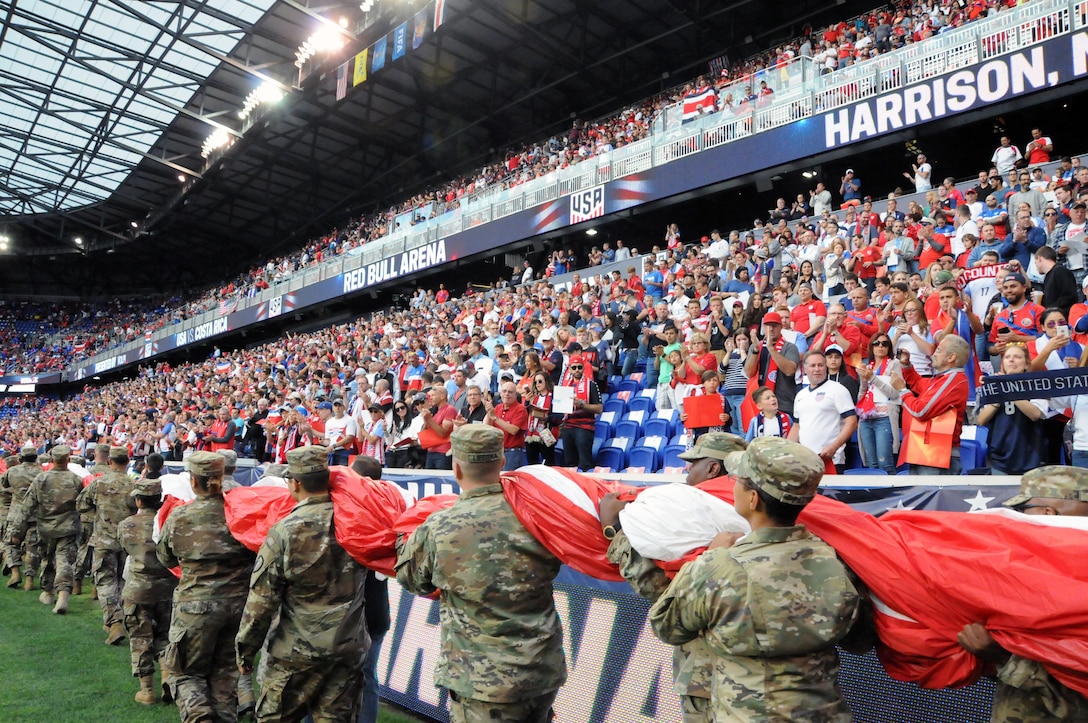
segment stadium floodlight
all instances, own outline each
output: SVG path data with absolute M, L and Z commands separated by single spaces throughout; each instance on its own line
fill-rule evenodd
M 586 235 L 591 237 L 597 235 L 598 231 L 594 228 L 591 228 L 586 230 Z
M 78 236 L 74 238 L 74 243 L 78 246 L 82 246 L 83 244 L 83 240 L 82 238 Z
M 207 138 L 202 146 L 202 157 L 207 158 L 215 151 L 228 145 L 231 141 L 231 136 L 224 128 L 217 129 Z
M 244 102 L 243 108 L 239 113 L 239 117 L 244 120 L 255 111 L 258 106 L 268 104 L 272 104 L 281 100 L 285 95 L 282 89 L 276 84 L 270 81 L 266 81 L 249 93 Z
M 295 65 L 301 69 L 314 55 L 339 50 L 345 43 L 342 31 L 336 24 L 324 24 L 305 41 L 297 50 Z
M 9 244 L 10 240 L 7 235 L 0 235 L 0 251 L 7 251 L 9 248 Z
M 812 170 L 802 171 L 802 176 L 807 179 L 813 178 L 817 175 L 816 171 Z

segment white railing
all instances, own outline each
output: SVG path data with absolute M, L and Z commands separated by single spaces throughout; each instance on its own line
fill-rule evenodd
M 670 108 L 663 113 L 650 137 L 509 189 L 492 185 L 463 200 L 459 208 L 419 224 L 396 231 L 365 246 L 356 265 L 372 263 L 397 250 L 414 248 L 581 190 L 657 166 L 924 80 L 942 75 L 1088 27 L 1088 0 L 1033 0 L 1028 4 L 830 73 L 821 73 L 810 58 L 797 58 L 782 67 L 766 69 L 736 81 L 719 91 L 719 99 L 732 92 L 736 101 L 750 88 L 757 93 L 761 80 L 775 91 L 748 113 L 738 116 L 712 112 L 687 123 L 668 123 Z M 239 310 L 339 273 L 342 256 L 279 281 L 265 293 L 239 300 Z M 208 320 L 219 318 L 217 309 L 184 323 L 166 327 L 152 336 L 156 341 Z M 111 349 L 81 363 L 80 367 L 143 348 L 143 339 Z

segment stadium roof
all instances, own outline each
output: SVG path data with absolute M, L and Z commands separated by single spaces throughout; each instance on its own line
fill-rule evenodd
M 445 24 L 420 45 L 336 101 L 335 67 L 419 12 L 433 12 L 434 0 L 377 0 L 376 10 L 364 16 L 358 1 L 254 0 L 0 0 L 0 233 L 11 237 L 14 257 L 0 257 L 0 290 L 23 294 L 105 294 L 208 283 L 249 267 L 258 257 L 283 253 L 355 214 L 379 208 L 481 165 L 515 142 L 542 139 L 569 126 L 572 118 L 594 119 L 707 70 L 708 61 L 727 53 L 734 61 L 797 35 L 805 24 L 817 25 L 871 7 L 873 0 L 805 0 L 773 5 L 747 0 L 720 3 L 674 0 L 446 0 Z M 294 61 L 299 46 L 319 28 L 346 17 L 345 46 L 301 79 Z M 247 129 L 237 117 L 245 98 L 266 80 L 287 94 L 280 103 Z M 200 147 L 217 128 L 235 140 L 220 162 L 206 167 Z

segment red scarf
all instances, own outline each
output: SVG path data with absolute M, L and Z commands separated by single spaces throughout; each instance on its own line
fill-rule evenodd
M 873 380 L 870 380 L 865 394 L 857 404 L 857 410 L 858 416 L 862 419 L 871 419 L 877 417 L 881 412 L 886 413 L 887 409 L 886 404 L 882 409 L 878 409 L 875 403 L 874 396 L 874 389 Z M 869 362 L 868 366 L 874 373 L 874 378 L 881 375 L 885 372 L 890 361 L 890 357 L 886 357 L 882 362 L 879 369 L 876 368 L 874 360 Z
M 768 350 L 768 365 L 763 384 L 774 390 L 776 384 L 778 368 L 773 356 Z M 785 343 L 784 337 L 780 336 L 778 341 L 775 343 L 774 348 L 776 352 L 781 353 Z M 766 341 L 760 349 L 760 356 L 766 349 Z M 757 368 L 757 373 L 754 378 L 758 378 L 758 365 Z
M 756 373 L 749 378 L 746 385 L 746 392 L 741 405 L 741 412 L 742 426 L 746 430 L 752 419 L 761 413 L 752 398 L 752 393 L 763 384 L 773 390 L 776 382 L 778 369 L 774 359 L 768 351 L 768 366 L 763 382 L 759 381 L 759 368 L 761 364 L 761 355 L 766 349 L 766 341 L 758 352 Z M 780 336 L 774 347 L 777 352 L 781 353 L 785 343 L 785 338 Z

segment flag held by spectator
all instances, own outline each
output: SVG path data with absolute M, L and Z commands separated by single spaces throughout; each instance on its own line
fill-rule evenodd
M 222 360 L 216 363 L 215 370 L 217 374 L 224 375 L 229 373 L 231 369 L 231 364 L 229 360 Z
M 702 89 L 696 89 L 684 96 L 683 105 L 683 121 L 688 121 L 697 117 L 702 109 L 711 112 L 715 110 L 715 103 L 716 99 L 715 92 L 712 86 L 707 86 Z
M 354 57 L 353 88 L 363 83 L 367 80 L 367 63 L 369 48 L 367 48 Z

